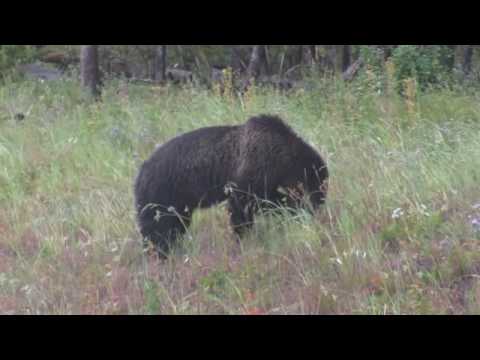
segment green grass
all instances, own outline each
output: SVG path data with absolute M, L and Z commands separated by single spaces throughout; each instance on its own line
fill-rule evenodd
M 221 97 L 199 89 L 154 88 L 108 83 L 102 103 L 91 104 L 82 96 L 78 82 L 68 80 L 55 83 L 16 82 L 0 87 L 0 313 L 45 314 L 375 314 L 467 314 L 480 312 L 480 230 L 476 232 L 471 221 L 480 217 L 480 188 L 480 106 L 479 93 L 445 90 L 418 94 L 413 111 L 401 97 L 378 94 L 365 83 L 344 84 L 319 82 L 311 92 L 297 91 L 285 96 L 274 91 L 255 89 L 241 99 L 232 95 Z M 328 204 L 313 217 L 303 213 L 283 218 L 273 215 L 257 216 L 255 228 L 243 240 L 241 250 L 235 246 L 224 204 L 197 213 L 180 249 L 163 264 L 143 252 L 135 221 L 132 191 L 134 178 L 141 162 L 147 158 L 156 145 L 182 132 L 209 125 L 238 124 L 258 113 L 277 113 L 327 158 L 331 175 Z M 15 121 L 14 114 L 20 112 L 26 114 L 25 121 Z

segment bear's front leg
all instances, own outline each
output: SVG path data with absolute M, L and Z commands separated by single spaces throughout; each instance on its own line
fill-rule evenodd
M 255 204 L 254 199 L 250 196 L 246 194 L 240 194 L 232 194 L 228 201 L 230 216 L 230 222 L 233 230 L 236 235 L 236 240 L 239 241 L 246 231 L 252 227 L 253 223 L 253 219 L 255 208 Z
M 190 217 L 183 217 L 180 219 L 178 215 L 168 214 L 161 214 L 163 215 L 151 217 L 147 220 L 143 216 L 141 223 L 141 230 L 144 240 L 144 245 L 148 246 L 148 240 L 152 243 L 155 250 L 160 258 L 165 259 L 170 252 L 178 237 L 185 233 L 187 227 L 190 223 Z

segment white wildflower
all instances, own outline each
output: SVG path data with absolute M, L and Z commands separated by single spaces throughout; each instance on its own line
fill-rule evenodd
M 420 204 L 420 210 L 421 214 L 422 214 L 428 217 L 430 216 L 430 214 L 427 210 L 427 209 L 426 205 L 422 204 Z
M 331 260 L 331 261 L 336 263 L 340 265 L 344 265 L 343 264 L 342 260 L 338 257 L 334 258 L 329 259 Z
M 32 293 L 33 289 L 30 285 L 24 285 L 21 289 L 25 294 L 25 295 L 29 296 Z
M 471 224 L 474 229 L 475 232 L 480 232 L 480 218 L 476 218 L 478 217 L 471 219 Z
M 396 208 L 392 213 L 391 217 L 393 218 L 391 219 L 397 219 L 404 215 L 404 212 L 402 208 Z

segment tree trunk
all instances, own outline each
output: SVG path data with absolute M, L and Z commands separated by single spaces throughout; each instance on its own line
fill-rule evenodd
M 393 52 L 398 45 L 378 45 L 377 47 L 382 50 L 383 56 L 383 60 L 386 61 L 392 56 Z
M 351 63 L 352 56 L 351 45 L 343 45 L 344 49 L 343 51 L 342 68 L 342 72 L 344 72 L 350 67 Z
M 284 66 L 286 55 L 286 49 L 284 48 L 280 56 L 279 70 L 278 73 L 280 77 L 283 77 L 284 71 Z
M 251 54 L 249 63 L 247 69 L 246 73 L 246 77 L 243 79 L 241 87 L 242 91 L 245 91 L 251 84 L 251 80 L 259 77 L 261 70 L 262 64 L 268 72 L 268 65 L 266 62 L 266 56 L 265 45 L 254 45 Z
M 270 72 L 270 59 L 269 50 L 267 46 L 268 45 L 263 45 L 262 48 L 261 54 L 263 67 L 266 74 L 268 75 L 272 74 Z
M 232 48 L 232 55 L 231 66 L 234 70 L 242 72 L 246 71 L 247 67 L 248 67 L 245 63 L 242 58 L 242 55 L 235 45 Z
M 454 64 L 455 68 L 461 71 L 464 76 L 468 75 L 471 70 L 471 65 L 473 54 L 473 45 L 457 45 L 455 49 L 455 53 Z
M 468 45 L 465 51 L 464 59 L 463 64 L 463 70 L 465 75 L 466 75 L 470 74 L 472 66 L 473 51 L 473 47 L 472 45 Z
M 343 45 L 335 45 L 333 56 L 334 56 L 335 72 L 335 73 L 340 74 L 344 71 L 343 66 L 344 68 L 344 60 L 345 46 Z
M 446 46 L 449 50 L 451 52 L 452 56 L 446 57 L 448 58 L 444 59 L 443 64 L 444 65 L 451 71 L 454 69 L 455 63 L 455 55 L 456 45 L 446 45 Z
M 165 45 L 159 45 L 161 46 L 157 46 L 155 53 L 155 61 L 154 80 L 158 82 L 164 82 L 166 79 L 166 62 L 167 46 Z
M 179 67 L 182 69 L 186 69 L 186 62 L 184 56 L 184 48 L 180 45 L 176 45 L 178 54 L 177 57 L 179 60 Z
M 316 45 L 316 49 L 319 51 L 316 51 L 317 58 L 318 68 L 321 73 L 328 73 L 334 71 L 336 67 L 336 51 L 337 45 Z
M 314 63 L 318 62 L 317 61 L 317 52 L 316 45 L 309 45 L 308 48 L 309 46 L 310 55 L 313 62 Z
M 265 57 L 265 50 L 264 45 L 254 45 L 251 56 L 249 66 L 248 64 L 247 73 L 247 79 L 256 78 L 260 75 L 260 70 Z
M 98 45 L 82 45 L 81 50 L 81 84 L 87 91 L 91 95 L 97 100 L 100 94 L 99 81 L 98 54 Z
M 327 51 L 327 57 L 329 57 L 330 62 L 334 67 L 335 73 L 339 74 L 343 74 L 350 67 L 352 60 L 351 61 L 352 56 L 352 52 L 351 45 L 331 45 Z
M 301 62 L 306 65 L 308 66 L 312 66 L 315 62 L 315 51 L 316 50 L 312 49 L 312 45 L 300 45 L 301 47 Z

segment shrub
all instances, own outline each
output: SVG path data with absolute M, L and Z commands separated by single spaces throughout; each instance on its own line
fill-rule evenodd
M 395 67 L 395 76 L 397 83 L 401 91 L 401 84 L 407 79 L 414 78 L 422 91 L 429 86 L 440 84 L 448 79 L 448 74 L 449 70 L 448 65 L 450 59 L 453 55 L 450 49 L 444 46 L 436 45 L 419 46 L 415 45 L 400 45 L 392 51 L 392 60 Z
M 35 56 L 36 50 L 33 46 L 29 45 L 0 45 L 0 72 L 2 78 L 14 67 L 19 64 L 31 61 Z

